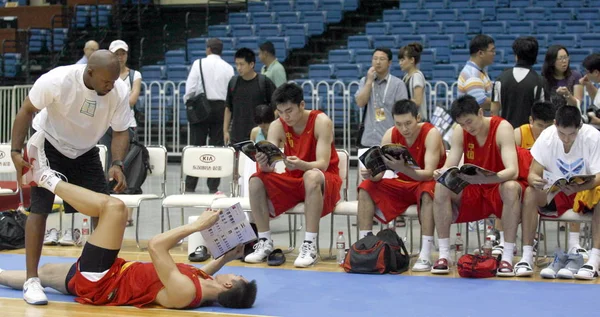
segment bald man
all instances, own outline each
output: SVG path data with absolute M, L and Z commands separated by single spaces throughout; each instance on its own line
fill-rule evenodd
M 45 156 L 36 159 L 47 160 L 51 168 L 63 174 L 69 182 L 95 192 L 108 194 L 108 187 L 96 144 L 110 126 L 113 130 L 111 150 L 113 161 L 109 170 L 109 180 L 116 180 L 114 190 L 119 193 L 127 187 L 123 173 L 123 159 L 127 150 L 129 141 L 128 126 L 132 115 L 129 106 L 127 85 L 119 78 L 120 68 L 118 58 L 108 50 L 99 50 L 91 55 L 87 65 L 70 65 L 56 68 L 43 75 L 35 82 L 16 117 L 12 131 L 12 143 L 11 156 L 16 168 L 18 179 L 33 165 L 34 159 L 29 159 L 21 152 L 30 125 L 36 131 L 45 131 L 46 139 L 44 144 Z M 47 299 L 38 277 L 38 266 L 43 244 L 47 216 L 51 211 L 54 199 L 54 193 L 40 187 L 31 187 L 31 211 L 25 227 L 27 280 L 24 284 L 24 299 L 28 304 L 42 305 L 47 304 Z M 71 214 L 78 211 L 66 202 L 64 211 Z
M 87 64 L 89 59 L 92 54 L 98 50 L 99 50 L 99 45 L 96 41 L 92 40 L 86 42 L 83 51 L 84 51 L 84 55 L 81 59 L 76 62 L 76 64 Z

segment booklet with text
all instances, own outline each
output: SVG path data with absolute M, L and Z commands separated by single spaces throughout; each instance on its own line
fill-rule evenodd
M 573 185 L 580 185 L 594 180 L 596 175 L 575 175 L 568 177 L 561 177 L 557 176 L 546 170 L 543 170 L 543 179 L 547 181 L 547 183 L 544 189 L 547 195 L 547 203 L 549 204 L 557 194 L 561 192 L 566 186 Z
M 256 143 L 250 140 L 240 142 L 232 145 L 237 151 L 241 151 L 254 161 L 256 161 L 255 156 L 257 152 L 264 153 L 268 158 L 268 164 L 272 166 L 277 162 L 285 159 L 285 154 L 281 151 L 279 147 L 273 144 L 266 140 L 263 140 Z
M 209 250 L 214 259 L 218 258 L 229 251 L 233 249 L 238 245 L 247 243 L 257 239 L 257 238 L 239 202 L 231 207 L 222 210 L 216 223 L 208 229 L 202 230 L 200 232 L 205 242 L 205 245 Z
M 374 146 L 370 148 L 364 153 L 359 158 L 365 167 L 371 171 L 372 176 L 375 176 L 389 169 L 385 164 L 383 159 L 383 155 L 387 155 L 397 160 L 403 159 L 407 166 L 413 169 L 420 169 L 416 161 L 412 156 L 407 148 L 400 144 L 387 144 L 382 146 Z
M 458 176 L 462 175 L 476 175 L 478 172 L 486 176 L 491 176 L 496 175 L 496 173 L 472 164 L 465 164 L 460 167 L 449 167 L 435 180 L 440 183 L 458 195 L 466 186 L 470 185 L 470 183 Z

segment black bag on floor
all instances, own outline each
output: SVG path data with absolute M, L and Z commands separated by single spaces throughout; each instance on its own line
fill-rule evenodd
M 407 270 L 410 260 L 409 254 L 405 247 L 403 242 L 394 230 L 390 229 L 381 230 L 376 236 L 370 234 L 356 242 L 349 250 L 344 261 L 343 266 L 344 270 L 349 273 L 376 274 L 383 274 L 387 273 L 398 274 Z
M 124 160 L 124 173 L 126 177 L 127 186 L 128 188 L 122 194 L 142 194 L 142 190 L 141 188 L 147 176 L 148 172 L 151 172 L 149 160 L 149 153 L 146 147 L 136 140 L 131 140 L 129 151 Z
M 27 216 L 19 211 L 13 210 L 15 211 L 8 211 L 0 212 L 0 250 L 5 250 L 20 249 L 25 247 L 25 227 Z

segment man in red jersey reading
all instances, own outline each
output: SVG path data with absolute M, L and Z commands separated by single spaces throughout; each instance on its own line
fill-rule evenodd
M 433 212 L 433 197 L 435 185 L 433 178 L 433 171 L 443 166 L 446 156 L 440 132 L 430 123 L 420 123 L 419 109 L 413 101 L 405 99 L 397 101 L 392 110 L 395 126 L 387 130 L 381 141 L 381 145 L 392 144 L 400 144 L 406 148 L 419 167 L 411 167 L 403 158 L 397 159 L 389 155 L 383 155 L 386 168 L 397 172 L 397 178 L 389 179 L 383 179 L 384 171 L 373 177 L 370 169 L 361 169 L 361 175 L 365 179 L 360 185 L 358 191 L 358 216 L 360 239 L 372 231 L 373 224 L 372 220 L 374 216 L 382 222 L 387 223 L 404 213 L 410 205 L 418 204 L 419 217 L 422 228 L 422 248 L 418 259 L 412 269 L 414 271 L 430 271 L 432 264 L 430 257 L 430 252 L 433 240 L 434 227 Z
M 219 210 L 208 210 L 202 213 L 196 222 L 179 227 L 158 235 L 149 241 L 149 252 L 152 259 L 152 263 L 129 262 L 117 257 L 121 247 L 126 224 L 127 208 L 120 200 L 63 181 L 48 165 L 44 150 L 45 132 L 39 131 L 32 136 L 27 145 L 28 161 L 32 167 L 26 174 L 27 182 L 33 182 L 59 196 L 79 211 L 87 216 L 99 218 L 98 225 L 84 246 L 81 255 L 76 263 L 46 264 L 40 268 L 39 276 L 42 287 L 50 287 L 64 294 L 75 295 L 77 303 L 110 306 L 127 305 L 142 307 L 153 304 L 172 309 L 194 308 L 216 302 L 225 307 L 238 308 L 247 308 L 252 306 L 255 300 L 257 289 L 255 281 L 250 282 L 242 277 L 233 274 L 213 275 L 226 263 L 243 255 L 243 247 L 240 245 L 220 258 L 209 263 L 201 269 L 185 264 L 176 264 L 168 252 L 178 241 L 195 232 L 211 227 L 218 220 Z M 16 289 L 22 289 L 26 276 L 26 271 L 0 271 L 0 284 Z
M 434 220 L 438 235 L 440 254 L 431 271 L 434 274 L 448 274 L 450 264 L 449 239 L 451 224 L 476 221 L 486 218 L 493 214 L 502 221 L 505 232 L 505 245 L 497 276 L 514 276 L 512 261 L 521 209 L 521 198 L 526 186 L 526 181 L 516 181 L 519 175 L 519 164 L 512 125 L 499 116 L 483 117 L 483 111 L 472 96 L 466 95 L 459 98 L 452 103 L 450 114 L 453 120 L 459 124 L 453 130 L 450 152 L 443 168 L 434 172 L 434 176 L 437 180 L 446 169 L 458 165 L 464 155 L 464 164 L 472 164 L 494 173 L 482 173 L 479 169 L 473 176 L 461 173 L 458 177 L 470 184 L 457 194 L 440 183 L 436 184 L 434 202 Z
M 272 98 L 281 117 L 270 124 L 267 140 L 276 145 L 284 143 L 285 165 L 286 169 L 283 174 L 274 173 L 274 166 L 268 164 L 268 157 L 260 152 L 255 155 L 260 171 L 252 176 L 249 183 L 251 209 L 258 231 L 258 240 L 254 252 L 245 256 L 245 262 L 256 263 L 263 262 L 273 250 L 273 243 L 269 223 L 269 217 L 277 217 L 303 201 L 306 220 L 306 233 L 299 255 L 293 264 L 297 267 L 308 267 L 315 264 L 318 259 L 316 244 L 320 218 L 332 212 L 340 197 L 341 179 L 338 174 L 338 157 L 333 141 L 333 123 L 322 111 L 312 110 L 305 110 L 305 103 L 303 99 L 303 90 L 296 84 L 286 83 L 277 88 Z

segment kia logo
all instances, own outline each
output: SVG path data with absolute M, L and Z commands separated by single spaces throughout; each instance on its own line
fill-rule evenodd
M 199 159 L 204 163 L 211 163 L 215 161 L 216 159 L 214 155 L 208 154 L 203 154 L 205 155 L 201 155 Z
M 5 156 L 5 152 L 1 151 L 0 152 L 0 159 L 3 159 Z

